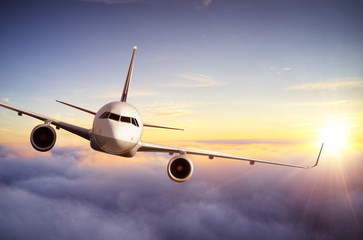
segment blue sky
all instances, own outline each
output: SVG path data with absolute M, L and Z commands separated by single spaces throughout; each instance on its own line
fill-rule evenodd
M 213 239 L 229 238 L 282 239 L 361 239 L 363 217 L 361 176 L 363 136 L 363 5 L 361 1 L 315 0 L 188 0 L 184 1 L 150 0 L 61 0 L 36 1 L 3 0 L 0 4 L 0 101 L 85 127 L 92 127 L 92 116 L 56 103 L 57 99 L 95 111 L 107 103 L 120 99 L 133 47 L 138 46 L 128 101 L 138 107 L 145 122 L 187 128 L 183 133 L 148 129 L 144 131 L 143 140 L 231 153 L 273 160 L 288 160 L 298 163 L 310 163 L 315 157 L 323 132 L 328 132 L 328 138 L 344 140 L 345 149 L 340 152 L 326 146 L 319 167 L 310 171 L 303 171 L 262 165 L 250 166 L 241 162 L 192 158 L 196 168 L 192 178 L 184 184 L 173 183 L 167 177 L 166 168 L 170 156 L 160 154 L 140 154 L 130 160 L 91 151 L 86 141 L 64 131 L 58 131 L 57 146 L 49 153 L 37 153 L 29 144 L 29 134 L 39 121 L 25 117 L 21 118 L 6 109 L 0 109 L 0 226 L 0 238 L 11 239 L 37 238 L 116 239 L 124 238 L 169 239 L 179 233 L 179 226 L 184 230 L 182 238 L 199 239 L 203 236 Z
M 209 5 L 199 8 L 195 7 L 203 4 L 196 1 L 138 1 L 132 3 L 122 3 L 125 1 L 109 1 L 121 4 L 105 4 L 100 1 L 6 1 L 2 3 L 1 30 L 1 81 L 2 97 L 14 91 L 15 86 L 23 85 L 27 91 L 23 93 L 24 97 L 32 97 L 31 91 L 38 95 L 41 86 L 46 84 L 61 97 L 67 94 L 74 95 L 74 91 L 88 87 L 86 91 L 94 93 L 94 88 L 103 86 L 103 91 L 121 87 L 126 74 L 129 58 L 134 44 L 139 47 L 132 88 L 135 91 L 157 90 L 159 86 L 175 79 L 175 75 L 196 74 L 207 76 L 225 84 L 225 87 L 207 89 L 221 99 L 228 98 L 222 91 L 234 96 L 241 90 L 248 98 L 261 98 L 264 94 L 273 97 L 270 89 L 279 88 L 300 83 L 325 81 L 350 77 L 362 77 L 362 29 L 361 4 L 357 1 L 283 1 L 211 1 Z M 196 92 L 173 93 L 178 100 L 185 95 L 197 99 Z M 257 90 L 263 94 L 255 97 Z M 85 98 L 87 93 L 82 93 L 80 97 Z M 48 97 L 55 95 L 48 92 Z

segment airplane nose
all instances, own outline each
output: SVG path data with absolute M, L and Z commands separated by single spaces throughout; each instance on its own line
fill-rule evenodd
M 132 142 L 120 140 L 115 138 L 108 137 L 100 135 L 96 135 L 95 138 L 98 144 L 103 151 L 113 154 L 123 154 L 126 152 L 131 150 L 136 144 L 132 143 Z

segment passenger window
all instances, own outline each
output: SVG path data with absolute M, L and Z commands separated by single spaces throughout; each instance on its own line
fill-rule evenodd
M 132 124 L 138 127 L 139 127 L 137 120 L 134 118 L 132 118 Z
M 130 117 L 121 116 L 121 122 L 131 123 L 131 121 Z
M 107 118 L 110 113 L 111 112 L 105 112 L 99 117 L 102 119 Z
M 113 113 L 111 113 L 109 117 L 109 119 L 116 120 L 114 121 L 119 121 L 120 117 L 120 116 Z

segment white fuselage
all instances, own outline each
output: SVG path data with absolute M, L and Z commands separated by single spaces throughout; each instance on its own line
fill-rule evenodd
M 97 112 L 95 116 L 91 133 L 91 146 L 96 150 L 103 151 L 111 154 L 124 156 L 127 157 L 133 157 L 140 146 L 140 141 L 143 129 L 143 123 L 139 112 L 130 104 L 118 101 L 116 102 L 112 102 L 105 105 Z

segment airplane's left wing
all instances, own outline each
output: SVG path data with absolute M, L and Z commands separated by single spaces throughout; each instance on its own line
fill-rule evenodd
M 277 165 L 284 166 L 299 168 L 303 168 L 305 169 L 312 168 L 318 165 L 318 164 L 323 147 L 323 143 L 321 147 L 316 161 L 314 165 L 310 166 L 306 166 L 286 163 L 272 161 L 256 159 L 233 155 L 209 151 L 192 149 L 173 147 L 155 144 L 146 142 L 142 142 L 142 146 L 140 147 L 138 151 L 147 152 L 167 152 L 171 154 L 175 153 L 184 154 L 188 154 L 208 156 L 210 160 L 215 157 L 231 159 L 238 160 L 249 161 L 252 166 L 255 163 L 261 163 Z
M 91 130 L 77 126 L 64 122 L 45 116 L 22 109 L 15 107 L 2 103 L 0 103 L 0 106 L 14 111 L 18 113 L 19 116 L 26 115 L 40 120 L 53 125 L 57 127 L 58 130 L 60 128 L 84 138 L 88 140 L 90 140 L 89 131 Z

